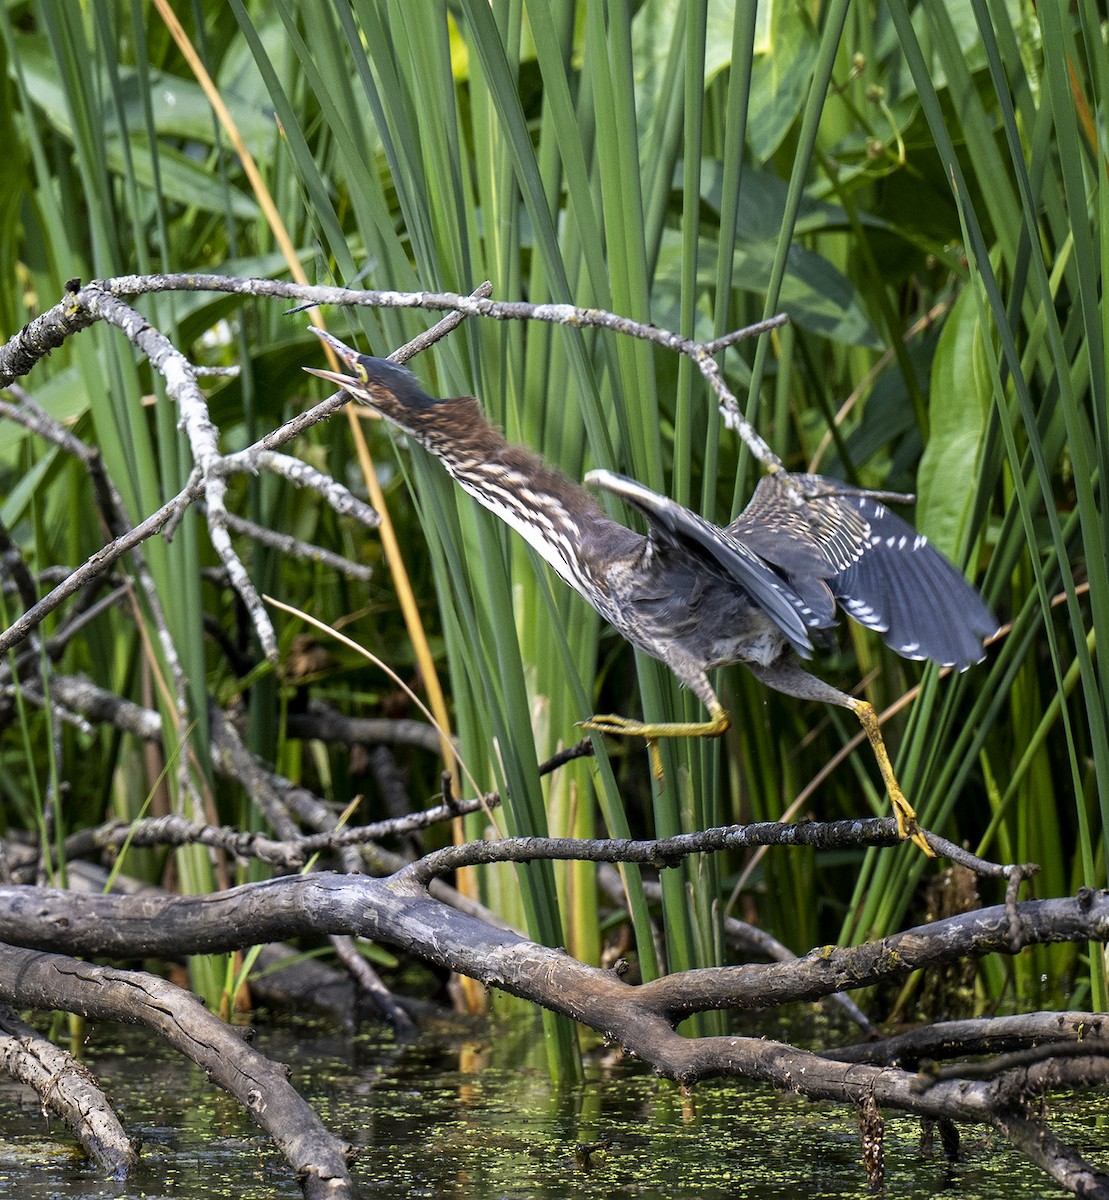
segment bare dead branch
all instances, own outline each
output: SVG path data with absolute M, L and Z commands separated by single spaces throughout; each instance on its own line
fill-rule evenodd
M 362 582 L 368 582 L 372 577 L 372 568 L 353 561 L 323 547 L 313 545 L 295 537 L 269 529 L 229 511 L 227 515 L 227 524 L 229 529 L 278 551 L 282 555 L 300 558 L 323 565 Z M 370 520 L 365 523 L 375 525 L 380 522 L 375 511 L 368 506 L 364 506 L 370 515 Z M 204 504 L 199 502 L 198 507 L 202 513 L 206 511 Z
M 1064 1145 L 1043 1123 L 1018 1114 L 1004 1113 L 993 1117 L 993 1125 L 1048 1174 L 1069 1191 L 1086 1200 L 1107 1200 L 1109 1196 L 1109 1177 L 1097 1171 L 1072 1149 Z
M 6 1003 L 0 1006 L 0 1072 L 32 1088 L 38 1094 L 43 1113 L 52 1113 L 70 1129 L 86 1153 L 105 1175 L 123 1178 L 138 1161 L 138 1156 L 104 1093 L 87 1067 L 68 1053 L 39 1035 L 32 1027 L 21 1021 Z
M 298 488 L 308 488 L 320 495 L 339 515 L 352 517 L 369 528 L 377 528 L 381 521 L 372 507 L 356 497 L 342 484 L 302 460 L 267 449 L 252 447 L 235 454 L 226 456 L 211 465 L 211 473 L 222 477 L 238 473 L 257 473 L 264 470 L 281 477 Z
M 423 721 L 401 718 L 375 718 L 351 717 L 324 701 L 314 698 L 309 701 L 307 712 L 289 713 L 288 729 L 291 736 L 353 746 L 361 745 L 412 746 L 436 755 L 441 752 L 440 734 L 434 727 Z
M 19 378 L 28 374 L 38 362 L 53 350 L 61 347 L 69 337 L 95 324 L 96 317 L 74 299 L 80 288 L 80 280 L 72 280 L 67 285 L 67 296 L 57 305 L 29 322 L 0 349 L 0 388 L 6 388 Z
M 91 324 L 86 314 L 78 315 L 89 294 L 104 292 L 113 297 L 132 296 L 169 291 L 213 291 L 228 294 L 278 297 L 293 300 L 301 307 L 336 305 L 430 310 L 500 320 L 538 321 L 576 328 L 601 328 L 654 343 L 692 359 L 716 394 L 728 426 L 735 430 L 758 460 L 768 467 L 781 466 L 780 461 L 743 415 L 740 406 L 724 382 L 713 355 L 743 338 L 755 336 L 786 323 L 785 316 L 777 316 L 703 344 L 666 330 L 609 312 L 566 304 L 534 304 L 491 300 L 479 294 L 469 296 L 453 293 L 366 291 L 336 287 L 304 286 L 280 280 L 253 279 L 205 274 L 163 274 L 142 276 L 123 276 L 93 282 L 33 322 L 0 349 L 0 387 L 27 373 L 47 350 L 58 347 L 69 335 Z
M 216 468 L 223 458 L 218 446 L 218 431 L 211 420 L 206 400 L 199 385 L 193 365 L 173 343 L 141 314 L 93 282 L 75 294 L 74 302 L 83 305 L 93 316 L 119 328 L 164 378 L 167 393 L 177 404 L 180 426 L 188 438 L 194 461 L 205 484 L 209 537 L 257 631 L 265 657 L 275 662 L 278 656 L 276 637 L 261 599 L 231 541 L 226 524 L 226 479 Z
M 540 860 L 635 862 L 661 869 L 670 867 L 691 854 L 750 848 L 754 846 L 784 846 L 805 845 L 825 849 L 853 846 L 895 846 L 901 841 L 893 818 L 860 818 L 826 822 L 807 821 L 793 824 L 765 822 L 716 828 L 667 838 L 638 841 L 622 839 L 589 840 L 529 837 L 449 846 L 416 862 L 408 869 L 419 882 L 463 866 L 504 862 L 522 863 Z M 1027 870 L 990 863 L 960 849 L 959 858 L 962 864 L 984 875 L 1008 878 L 1012 872 Z
M 411 1036 L 416 1032 L 416 1026 L 402 1006 L 385 985 L 370 963 L 358 950 L 354 939 L 343 935 L 332 935 L 330 941 L 337 955 L 362 993 L 369 998 L 383 1019 L 400 1035 Z
M 296 869 L 304 865 L 307 858 L 286 841 L 275 841 L 258 833 L 246 832 L 231 827 L 204 825 L 173 814 L 139 819 L 128 822 L 114 821 L 70 835 L 65 842 L 66 860 L 95 857 L 108 848 L 120 849 L 125 844 L 136 847 L 169 847 L 198 844 L 221 850 L 241 862 L 256 860 L 285 870 Z
M 723 916 L 723 931 L 725 944 L 740 954 L 762 956 L 777 962 L 794 962 L 800 957 L 767 931 L 731 916 Z M 852 1022 L 866 1032 L 873 1028 L 870 1020 L 850 996 L 837 991 L 819 1001 L 830 1009 L 838 1009 Z M 620 905 L 626 902 L 623 882 L 615 867 L 603 863 L 598 872 L 601 885 L 612 901 Z M 654 903 L 662 903 L 663 889 L 659 882 L 644 878 L 642 885 L 645 896 Z
M 827 1051 L 824 1055 L 843 1061 L 899 1064 L 912 1068 L 922 1061 L 988 1054 L 1001 1054 L 1030 1045 L 1051 1046 L 1084 1042 L 1109 1049 L 1109 1025 L 1104 1014 L 1076 1012 L 1066 1013 L 1047 1011 L 1008 1016 L 939 1022 L 908 1031 L 896 1036 Z

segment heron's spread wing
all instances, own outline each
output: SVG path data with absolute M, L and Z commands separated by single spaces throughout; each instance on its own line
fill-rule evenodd
M 886 494 L 869 492 L 815 475 L 792 475 L 794 490 L 777 475 L 762 479 L 750 503 L 726 531 L 787 574 L 792 586 L 809 599 L 807 580 L 823 583 L 852 619 L 878 632 L 897 654 L 963 669 L 983 658 L 982 640 L 996 632 L 999 623 L 978 593 L 942 554 L 883 503 Z
M 660 554 L 672 549 L 709 558 L 743 589 L 779 627 L 797 652 L 811 658 L 812 646 L 809 629 L 823 624 L 796 591 L 752 550 L 729 534 L 679 504 L 644 487 L 637 482 L 604 470 L 593 470 L 586 475 L 586 482 L 616 494 L 644 514 L 648 522 L 650 544 Z

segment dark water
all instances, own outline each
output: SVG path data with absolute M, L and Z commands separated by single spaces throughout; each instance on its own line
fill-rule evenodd
M 359 1147 L 354 1172 L 362 1197 L 544 1198 L 553 1197 L 705 1198 L 867 1197 L 853 1113 L 733 1083 L 699 1085 L 690 1096 L 597 1049 L 585 1087 L 562 1094 L 548 1083 L 538 1022 L 525 1018 L 470 1043 L 444 1034 L 437 1045 L 401 1046 L 379 1033 L 349 1036 L 312 1024 L 285 1019 L 257 1025 L 256 1048 L 293 1067 L 293 1081 L 331 1129 Z M 114 1101 L 129 1135 L 143 1143 L 142 1165 L 126 1184 L 106 1182 L 76 1157 L 67 1129 L 46 1125 L 29 1090 L 0 1086 L 0 1196 L 29 1200 L 127 1197 L 258 1200 L 301 1196 L 288 1168 L 238 1106 L 194 1067 L 152 1043 L 142 1032 L 108 1025 L 87 1028 L 84 1056 Z M 1064 1195 L 1044 1175 L 980 1128 L 963 1127 L 963 1162 L 949 1166 L 938 1152 L 921 1155 L 917 1122 L 893 1117 L 886 1124 L 887 1196 L 1034 1199 Z M 1109 1098 L 1093 1097 L 1069 1106 L 1054 1127 L 1106 1169 L 1109 1165 Z M 601 1141 L 609 1147 L 583 1155 L 575 1147 Z

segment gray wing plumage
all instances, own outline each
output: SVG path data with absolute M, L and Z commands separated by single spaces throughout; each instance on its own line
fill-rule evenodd
M 844 502 L 855 507 L 867 520 L 870 530 L 869 543 L 862 557 L 827 583 L 849 616 L 880 633 L 886 644 L 903 656 L 914 659 L 926 659 L 962 670 L 984 659 L 983 640 L 998 632 L 998 620 L 981 596 L 950 561 L 880 501 L 863 494 L 844 497 Z
M 763 558 L 791 575 L 808 575 L 825 580 L 845 569 L 860 558 L 867 548 L 868 528 L 866 518 L 849 504 L 843 504 L 844 493 L 858 490 L 815 475 L 788 475 L 781 472 L 762 477 L 745 508 L 727 528 L 727 532 L 747 545 Z
M 997 618 L 961 573 L 919 533 L 885 506 L 884 499 L 911 499 L 866 491 L 818 475 L 790 476 L 800 498 L 777 476 L 764 477 L 747 507 L 726 530 L 785 573 L 791 584 L 817 612 L 822 588 L 829 606 L 838 601 L 850 617 L 878 633 L 900 655 L 964 669 L 983 658 L 983 639 L 998 631 Z
M 752 549 L 675 501 L 654 492 L 631 479 L 603 470 L 593 470 L 586 475 L 585 481 L 619 496 L 642 513 L 648 521 L 650 545 L 654 551 L 664 553 L 668 547 L 676 547 L 687 554 L 691 548 L 710 558 L 743 589 L 778 626 L 796 651 L 804 657 L 811 657 L 813 647 L 809 630 L 823 625 L 798 593 Z

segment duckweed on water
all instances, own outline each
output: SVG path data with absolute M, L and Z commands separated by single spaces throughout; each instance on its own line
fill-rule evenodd
M 356 1145 L 355 1177 L 362 1196 L 540 1200 L 565 1196 L 651 1200 L 774 1200 L 806 1195 L 836 1200 L 867 1197 L 854 1114 L 735 1083 L 701 1084 L 689 1095 L 625 1062 L 597 1061 L 584 1088 L 559 1093 L 529 1058 L 540 1038 L 502 1029 L 480 1044 L 399 1047 L 390 1037 L 346 1037 L 303 1021 L 259 1025 L 256 1043 L 262 1052 L 291 1064 L 294 1082 L 330 1126 Z M 142 1165 L 128 1183 L 105 1182 L 73 1156 L 72 1140 L 64 1129 L 45 1130 L 35 1103 L 8 1103 L 5 1118 L 7 1141 L 0 1144 L 0 1194 L 36 1200 L 226 1197 L 232 1180 L 237 1200 L 291 1200 L 301 1194 L 279 1156 L 232 1100 L 215 1090 L 201 1072 L 149 1044 L 137 1031 L 89 1027 L 88 1061 L 116 1102 L 129 1135 L 143 1142 Z M 978 1127 L 963 1128 L 963 1162 L 949 1166 L 938 1152 L 921 1155 L 917 1122 L 892 1116 L 887 1122 L 886 1155 L 888 1194 L 900 1200 L 946 1193 L 961 1200 L 1046 1200 L 1063 1194 L 1025 1160 Z M 1109 1107 L 1101 1097 L 1072 1108 L 1066 1135 L 1095 1157 L 1100 1154 Z

